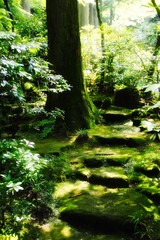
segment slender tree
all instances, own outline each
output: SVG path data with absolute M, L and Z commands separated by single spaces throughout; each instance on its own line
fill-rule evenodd
M 103 87 L 105 78 L 105 67 L 104 69 L 106 58 L 105 41 L 104 28 L 102 19 L 100 6 L 102 5 L 102 1 L 100 0 L 95 0 L 96 6 L 97 16 L 100 30 L 101 36 L 101 50 L 102 54 L 101 59 L 101 77 L 99 85 L 99 90 L 100 92 L 103 91 Z
M 48 55 L 50 63 L 52 63 L 54 69 L 57 74 L 60 74 L 68 81 L 71 86 L 71 90 L 64 92 L 60 94 L 48 93 L 46 105 L 46 110 L 51 111 L 55 107 L 59 107 L 65 111 L 65 120 L 67 127 L 73 130 L 92 127 L 94 121 L 93 108 L 93 104 L 91 103 L 87 93 L 85 83 L 83 78 L 82 69 L 81 48 L 80 43 L 77 0 L 47 0 L 46 3 L 47 15 L 48 37 L 49 54 Z
M 21 0 L 21 5 L 24 10 L 29 13 L 31 12 L 31 10 L 30 1 L 28 0 Z
M 153 76 L 156 68 L 157 61 L 157 57 L 159 52 L 160 46 L 160 35 L 159 31 L 155 33 L 157 34 L 156 39 L 156 40 L 153 52 L 152 58 L 148 72 L 148 76 L 151 80 Z M 151 2 L 157 13 L 158 18 L 160 19 L 160 8 L 157 4 L 155 0 L 151 0 Z M 159 78 L 159 76 L 156 77 Z M 158 78 L 157 80 L 159 80 Z

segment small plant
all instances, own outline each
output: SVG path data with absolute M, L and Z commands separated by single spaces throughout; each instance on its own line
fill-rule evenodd
M 85 143 L 89 141 L 89 138 L 88 131 L 84 129 L 80 129 L 82 130 L 77 131 L 77 134 L 76 143 Z
M 149 217 L 150 212 L 154 211 L 154 206 L 153 209 L 146 209 L 149 210 L 148 215 L 147 221 L 143 218 L 145 217 L 140 215 L 136 216 L 129 216 L 131 220 L 132 223 L 133 221 L 135 228 L 134 239 L 139 240 L 145 240 L 143 239 L 153 240 L 152 235 L 153 237 L 153 231 L 152 224 L 149 225 L 149 221 L 150 215 Z
M 64 117 L 64 112 L 61 110 L 57 108 L 54 110 L 53 110 L 50 112 L 43 111 L 44 115 L 43 119 L 36 124 L 36 128 L 39 132 L 40 130 L 40 136 L 41 138 L 45 138 L 46 137 L 52 133 L 53 133 L 53 129 L 54 130 L 57 119 L 62 119 L 63 121 Z
M 3 139 L 0 143 L 0 166 L 1 170 L 0 179 L 0 206 L 1 216 L 0 220 L 1 234 L 12 234 L 21 231 L 23 227 L 27 222 L 32 220 L 34 216 L 32 211 L 48 201 L 47 193 L 51 190 L 50 182 L 45 180 L 42 170 L 46 164 L 46 160 L 41 158 L 38 154 L 32 153 L 30 149 L 34 147 L 33 143 L 26 140 L 10 140 Z M 45 191 L 44 195 L 42 190 L 45 185 Z M 52 186 L 53 189 L 53 183 Z
M 150 122 L 152 121 L 143 120 L 141 123 L 140 127 L 142 127 L 145 131 L 146 132 L 150 134 L 150 139 L 153 141 L 158 140 L 156 141 L 160 141 L 160 126 L 155 124 L 155 123 Z

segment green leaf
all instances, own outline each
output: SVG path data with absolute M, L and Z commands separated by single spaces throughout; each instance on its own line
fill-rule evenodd
M 149 91 L 156 93 L 158 93 L 160 88 L 160 84 L 151 84 L 146 86 L 145 92 L 151 92 Z
M 22 185 L 22 182 L 19 182 L 15 183 L 12 181 L 8 183 L 6 187 L 10 189 L 8 190 L 12 192 L 12 195 L 14 195 L 14 193 L 19 191 L 24 189 L 23 188 L 21 185 Z
M 153 130 L 155 126 L 155 124 L 154 124 L 149 121 L 144 120 L 144 121 L 141 122 L 141 126 L 146 129 L 148 130 L 146 131 L 150 131 L 149 132 Z
M 24 85 L 25 90 L 31 90 L 29 89 L 33 88 L 33 84 L 29 82 L 26 82 Z

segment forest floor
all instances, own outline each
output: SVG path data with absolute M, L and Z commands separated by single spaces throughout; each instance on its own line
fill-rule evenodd
M 111 109 L 103 113 L 105 121 L 103 125 L 98 125 L 94 128 L 90 130 L 82 130 L 69 138 L 49 138 L 45 140 L 31 138 L 35 142 L 36 152 L 43 154 L 51 154 L 59 152 L 70 162 L 72 169 L 72 176 L 64 179 L 56 185 L 56 189 L 53 195 L 53 199 L 56 199 L 58 203 L 57 212 L 47 223 L 40 226 L 43 240 L 63 240 L 67 239 L 76 240 L 129 240 L 134 239 L 143 240 L 152 239 L 156 240 L 160 239 L 160 219 L 159 215 L 160 211 L 160 188 L 159 184 L 160 170 L 160 151 L 159 144 L 150 141 L 148 136 L 135 127 L 130 119 L 130 111 L 119 109 Z M 53 209 L 53 212 L 57 210 Z

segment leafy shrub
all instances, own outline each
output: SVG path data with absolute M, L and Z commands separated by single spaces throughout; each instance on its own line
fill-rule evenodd
M 43 117 L 43 119 L 37 123 L 36 128 L 39 132 L 40 130 L 40 136 L 41 138 L 45 138 L 46 137 L 52 133 L 53 133 L 53 128 L 54 130 L 57 119 L 62 119 L 63 121 L 64 117 L 64 112 L 61 110 L 57 108 L 56 109 L 51 111 L 52 112 L 48 112 L 44 111 L 45 117 Z
M 8 125 L 8 117 L 11 115 L 13 106 L 17 105 L 24 109 L 25 103 L 30 102 L 40 101 L 44 101 L 46 97 L 46 93 L 51 91 L 56 93 L 65 91 L 69 89 L 69 86 L 65 80 L 61 75 L 57 75 L 49 69 L 49 63 L 41 56 L 45 57 L 47 46 L 42 38 L 39 39 L 40 42 L 28 42 L 24 39 L 20 39 L 20 36 L 12 33 L 0 32 L 0 52 L 2 53 L 2 57 L 0 60 L 0 91 L 1 101 L 0 105 L 1 109 L 0 120 L 2 125 L 6 122 Z
M 150 139 L 154 141 L 155 140 L 160 141 L 160 126 L 155 123 L 149 122 L 151 121 L 144 120 L 142 121 L 140 126 L 149 134 L 150 134 Z
M 105 46 L 105 54 L 104 59 L 102 64 L 102 52 L 100 38 L 100 34 L 99 30 L 94 28 L 90 26 L 86 26 L 81 30 L 82 51 L 84 74 L 90 90 L 97 90 L 95 86 L 101 82 L 102 75 L 102 71 L 104 72 L 104 76 L 103 83 L 108 92 L 108 88 L 113 88 L 117 85 L 124 85 L 130 87 L 136 87 L 142 86 L 147 84 L 151 81 L 156 82 L 157 80 L 156 76 L 153 77 L 153 79 L 149 79 L 148 75 L 148 71 L 152 57 L 152 52 L 151 50 L 154 46 L 153 40 L 149 43 L 153 46 L 149 46 L 145 43 L 145 39 L 149 36 L 143 35 L 146 38 L 141 40 L 139 31 L 135 29 L 131 28 L 125 28 L 117 29 L 112 26 L 104 25 Z M 153 35 L 152 38 L 156 38 Z
M 52 212 L 46 207 L 49 203 L 51 198 L 51 194 L 53 191 L 55 182 L 62 176 L 65 176 L 69 168 L 69 164 L 61 157 L 50 156 L 49 158 L 46 156 L 42 158 L 37 153 L 32 153 L 31 149 L 34 147 L 34 143 L 26 140 L 10 140 L 3 139 L 0 143 L 0 166 L 1 170 L 0 177 L 0 209 L 1 213 L 0 224 L 1 230 L 0 234 L 8 234 L 19 233 L 28 222 L 34 219 L 38 218 L 38 220 L 44 217 L 49 217 L 45 215 Z
M 31 209 L 33 206 L 33 199 L 29 199 L 29 191 L 36 193 L 38 193 L 40 189 L 38 189 L 42 183 L 42 175 L 39 173 L 44 164 L 40 158 L 38 154 L 33 154 L 30 150 L 30 148 L 33 148 L 33 143 L 26 140 L 22 140 L 18 141 L 14 140 L 10 140 L 10 141 L 3 139 L 0 145 L 1 170 L 0 179 L 0 192 L 1 196 L 0 201 L 2 217 L 1 219 L 1 228 L 9 233 L 13 231 L 14 233 L 14 227 L 20 226 L 18 227 L 21 228 L 24 220 L 31 219 Z

